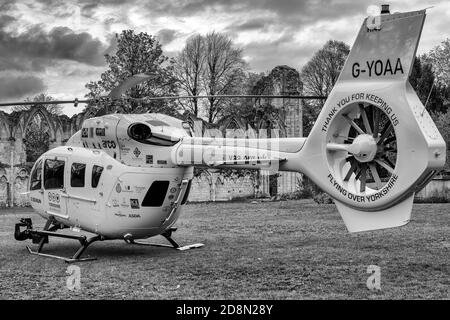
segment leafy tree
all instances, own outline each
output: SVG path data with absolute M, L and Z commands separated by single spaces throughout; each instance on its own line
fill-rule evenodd
M 409 80 L 410 83 L 415 90 L 423 104 L 426 105 L 427 109 L 432 112 L 446 112 L 447 107 L 444 103 L 447 89 L 444 85 L 437 81 L 435 81 L 435 77 L 431 63 L 427 62 L 428 60 L 424 57 L 416 57 L 413 66 Z
M 120 35 L 116 35 L 117 39 L 117 49 L 116 53 L 112 55 L 106 54 L 105 58 L 109 68 L 101 75 L 101 79 L 97 81 L 92 81 L 85 85 L 89 92 L 85 97 L 97 100 L 101 95 L 106 95 L 126 79 L 134 75 L 145 73 L 153 76 L 149 80 L 138 85 L 130 89 L 125 93 L 125 97 L 130 98 L 142 98 L 152 96 L 161 96 L 174 95 L 176 92 L 176 80 L 173 76 L 173 66 L 174 62 L 164 55 L 161 46 L 156 37 L 143 32 L 136 34 L 131 30 L 124 30 Z M 106 100 L 100 100 L 97 105 L 91 104 L 87 106 L 87 111 L 102 111 L 106 113 L 117 111 L 129 113 L 152 112 L 159 112 L 173 115 L 177 115 L 174 102 L 167 100 L 153 100 L 145 102 L 141 102 L 130 100 L 112 103 Z
M 447 150 L 446 155 L 447 157 L 446 164 L 444 168 L 446 170 L 450 170 L 450 109 L 445 113 L 438 113 L 432 114 L 432 116 L 435 122 L 438 129 L 446 142 Z
M 434 73 L 438 82 L 446 87 L 450 87 L 450 38 L 448 38 L 439 45 L 435 47 L 424 57 L 428 63 L 432 65 Z
M 311 59 L 302 69 L 301 74 L 301 78 L 303 82 L 304 93 L 308 95 L 327 96 L 331 91 L 340 74 L 350 50 L 349 46 L 343 42 L 334 40 L 329 40 L 321 49 L 317 51 Z M 303 132 L 308 135 L 324 103 L 322 100 L 308 100 L 303 102 Z

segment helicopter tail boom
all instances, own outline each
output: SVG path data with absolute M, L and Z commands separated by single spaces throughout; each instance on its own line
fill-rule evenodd
M 305 138 L 285 138 L 263 139 L 212 138 L 207 138 L 194 137 L 192 138 L 185 138 L 173 153 L 173 162 L 181 166 L 190 166 L 228 168 L 263 169 L 272 171 L 285 170 L 284 165 L 288 160 L 296 156 L 306 140 Z

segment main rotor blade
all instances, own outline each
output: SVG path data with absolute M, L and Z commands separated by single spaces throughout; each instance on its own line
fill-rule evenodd
M 127 78 L 110 92 L 108 96 L 108 97 L 113 98 L 120 98 L 122 94 L 123 94 L 129 89 L 143 82 L 147 81 L 152 78 L 156 78 L 156 75 L 147 74 L 143 73 L 140 73 Z
M 17 106 L 26 106 L 30 105 L 32 106 L 47 105 L 68 104 L 73 104 L 76 106 L 80 103 L 88 103 L 94 100 L 89 99 L 83 100 L 78 100 L 77 98 L 73 100 L 61 100 L 41 101 L 30 101 L 14 102 L 10 102 L 0 103 L 0 107 Z
M 215 98 L 243 98 L 241 99 L 252 98 L 270 99 L 272 98 L 295 99 L 299 99 L 322 100 L 328 98 L 325 96 L 312 96 L 290 95 L 206 95 L 192 96 L 189 95 L 185 96 L 151 96 L 140 98 L 133 98 L 129 97 L 125 98 L 114 98 L 110 96 L 102 96 L 95 99 L 88 99 L 80 100 L 76 98 L 73 100 L 63 100 L 41 101 L 31 101 L 9 102 L 0 103 L 0 107 L 19 106 L 24 106 L 28 105 L 32 106 L 37 105 L 44 105 L 67 104 L 73 104 L 77 105 L 80 103 L 86 104 L 87 103 L 95 103 L 100 100 L 105 99 L 110 101 L 121 100 L 127 100 L 141 102 L 160 100 L 196 99 Z
M 365 129 L 366 129 L 366 133 L 371 134 L 372 134 L 372 129 L 371 129 L 369 121 L 363 104 L 360 104 L 359 106 Z
M 350 117 L 347 116 L 349 115 L 343 115 L 344 119 L 360 134 L 364 134 L 365 133 Z
M 368 165 L 372 175 L 376 183 L 377 188 L 379 191 L 382 187 L 382 183 L 375 165 L 376 164 L 370 163 Z

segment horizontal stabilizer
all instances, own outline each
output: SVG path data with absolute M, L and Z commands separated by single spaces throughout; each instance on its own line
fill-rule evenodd
M 387 209 L 378 211 L 363 211 L 352 208 L 340 202 L 335 200 L 335 203 L 340 214 L 349 232 L 358 232 L 367 231 L 390 228 L 402 226 L 406 224 L 410 221 L 411 213 L 413 204 L 414 194 L 412 194 L 409 198 Z

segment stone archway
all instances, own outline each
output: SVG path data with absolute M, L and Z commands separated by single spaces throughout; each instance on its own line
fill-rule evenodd
M 9 183 L 8 182 L 7 173 L 5 169 L 4 168 L 0 168 L 0 207 L 5 207 L 8 205 L 9 201 L 8 187 Z
M 23 133 L 23 137 L 24 147 L 26 154 L 26 162 L 34 162 L 45 152 L 49 150 L 50 146 L 56 139 L 56 135 L 53 124 L 49 116 L 41 110 L 32 110 L 35 112 L 31 112 L 25 123 Z
M 0 140 L 6 141 L 10 138 L 11 134 L 10 129 L 10 124 L 8 120 L 6 118 L 3 112 L 0 112 Z

